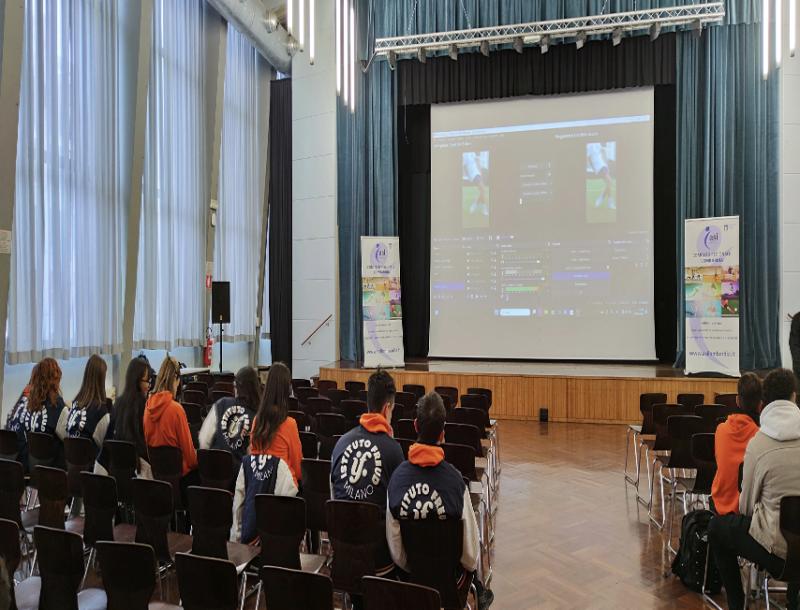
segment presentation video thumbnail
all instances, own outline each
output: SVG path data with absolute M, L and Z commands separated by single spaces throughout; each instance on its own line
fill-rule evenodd
M 739 266 L 720 267 L 716 266 L 707 267 L 687 268 L 685 272 L 685 292 L 687 316 L 692 317 L 731 317 L 739 315 Z
M 462 223 L 464 228 L 486 228 L 490 226 L 490 192 L 489 169 L 490 151 L 471 151 L 462 153 Z
M 601 143 L 586 143 L 586 222 L 591 223 L 612 223 L 617 221 L 616 145 L 616 141 Z

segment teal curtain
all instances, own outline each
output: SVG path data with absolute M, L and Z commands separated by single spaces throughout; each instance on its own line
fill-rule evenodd
M 699 40 L 686 33 L 680 35 L 678 106 L 678 224 L 685 218 L 720 213 L 741 213 L 743 220 L 742 292 L 749 304 L 742 312 L 742 368 L 766 367 L 778 363 L 778 245 L 764 237 L 777 235 L 777 91 L 774 78 L 763 84 L 758 73 L 760 0 L 727 0 L 725 25 L 707 29 Z M 397 235 L 396 137 L 395 116 L 397 105 L 394 75 L 385 61 L 374 61 L 366 74 L 357 73 L 355 114 L 340 104 L 338 111 L 338 197 L 341 358 L 359 361 L 363 358 L 360 274 L 360 235 Z M 357 6 L 359 58 L 368 58 L 375 37 L 391 36 L 570 17 L 685 4 L 684 0 L 469 0 L 360 0 Z M 682 355 L 683 332 L 680 326 L 679 349 Z M 679 295 L 682 291 L 683 272 L 679 271 Z M 682 257 L 682 243 L 676 245 Z
M 741 291 L 740 326 L 740 365 L 743 370 L 772 368 L 780 365 L 779 326 L 779 205 L 778 196 L 779 144 L 779 94 L 777 73 L 764 81 L 761 72 L 761 24 L 754 22 L 711 28 L 698 39 L 685 32 L 679 36 L 677 66 L 677 189 L 679 284 L 678 300 L 679 326 L 677 367 L 684 364 L 683 237 L 683 219 L 739 214 L 741 227 L 740 242 Z

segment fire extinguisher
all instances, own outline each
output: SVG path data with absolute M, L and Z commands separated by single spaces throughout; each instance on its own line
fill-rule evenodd
M 204 366 L 211 366 L 212 360 L 212 351 L 214 342 L 213 335 L 211 327 L 208 327 L 206 333 L 206 342 L 204 350 L 203 357 Z

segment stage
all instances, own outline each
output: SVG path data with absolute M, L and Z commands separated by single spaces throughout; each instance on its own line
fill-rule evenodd
M 623 424 L 640 422 L 639 397 L 644 392 L 666 392 L 669 402 L 675 402 L 678 393 L 704 393 L 706 403 L 712 403 L 716 393 L 732 393 L 736 391 L 736 379 L 685 377 L 681 371 L 665 365 L 643 365 L 579 363 L 556 363 L 429 360 L 418 362 L 408 362 L 404 369 L 389 369 L 399 389 L 405 384 L 422 384 L 430 391 L 436 386 L 455 386 L 464 394 L 468 387 L 485 387 L 493 391 L 492 417 L 499 419 L 538 420 L 540 408 L 548 408 L 550 421 Z M 340 388 L 349 380 L 366 382 L 373 369 L 360 368 L 355 362 L 340 361 L 320 368 L 320 379 L 335 380 Z

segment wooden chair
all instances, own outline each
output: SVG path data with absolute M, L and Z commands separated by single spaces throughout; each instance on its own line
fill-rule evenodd
M 699 405 L 704 404 L 705 400 L 705 395 L 701 393 L 679 393 L 676 398 L 676 402 L 687 407 L 695 407 Z
M 359 425 L 360 416 L 368 412 L 368 408 L 366 403 L 359 400 L 350 399 L 346 400 L 342 400 L 339 405 L 339 409 L 341 413 L 345 418 L 349 430 Z
M 235 462 L 233 455 L 230 451 L 215 449 L 199 449 L 197 452 L 199 474 L 203 486 L 225 490 L 231 492 L 234 490 L 235 483 L 241 464 Z
M 13 460 L 0 459 L 0 519 L 10 520 L 17 524 L 19 529 L 23 529 L 23 523 L 22 514 L 20 503 L 25 492 L 25 479 L 24 470 L 22 464 Z
M 20 532 L 18 524 L 11 520 L 0 518 L 0 556 L 4 559 L 9 578 L 12 579 L 20 564 L 22 557 L 20 545 Z M 23 607 L 34 607 L 38 604 L 39 590 L 38 583 L 28 583 L 23 589 L 32 589 L 29 591 L 20 591 L 25 597 L 23 601 Z M 11 603 L 10 610 L 17 610 L 16 600 L 15 587 L 12 580 L 10 590 Z M 35 586 L 30 588 L 32 584 Z
M 16 432 L 4 429 L 0 431 L 0 459 L 12 460 L 17 460 L 18 454 L 18 441 Z
M 82 497 L 82 493 L 80 473 L 85 471 L 92 472 L 94 467 L 95 460 L 97 453 L 97 448 L 92 439 L 81 437 L 64 438 L 64 448 L 67 471 L 69 495 L 73 497 Z
M 171 565 L 175 552 L 191 550 L 192 540 L 190 536 L 168 531 L 173 515 L 173 493 L 170 484 L 164 481 L 140 479 L 133 479 L 133 491 L 136 520 L 136 531 L 135 542 L 147 544 L 153 547 L 158 561 L 166 565 Z
M 473 448 L 477 457 L 483 457 L 484 453 L 483 447 L 481 443 L 481 428 L 470 424 L 452 423 L 445 423 L 445 442 L 467 445 Z
M 467 408 L 478 409 L 486 413 L 488 417 L 490 406 L 489 400 L 487 396 L 483 394 L 477 394 L 468 393 L 460 396 L 460 400 L 461 408 Z
M 638 493 L 638 488 L 640 476 L 641 456 L 641 450 L 643 446 L 643 437 L 655 435 L 652 416 L 652 408 L 654 404 L 664 404 L 667 400 L 667 395 L 663 393 L 644 393 L 639 396 L 639 407 L 642 418 L 642 423 L 638 425 L 634 424 L 628 426 L 626 433 L 625 461 L 624 474 L 626 482 L 634 485 L 637 490 L 637 500 L 644 504 L 643 498 Z M 628 469 L 628 459 L 630 452 L 628 448 L 632 443 L 635 466 L 635 478 Z
M 318 397 L 319 395 L 317 388 L 309 387 L 299 387 L 294 390 L 295 395 L 299 401 L 301 405 L 304 405 L 308 399 L 314 397 Z
M 423 385 L 415 384 L 404 384 L 401 391 L 410 393 L 414 395 L 417 401 L 426 393 L 426 389 Z
M 379 507 L 373 503 L 338 500 L 328 500 L 326 504 L 326 516 L 329 537 L 333 548 L 333 563 L 331 569 L 331 577 L 334 588 L 349 596 L 362 593 L 361 580 L 363 576 L 374 576 L 376 551 L 385 532 L 380 527 L 382 523 Z
M 67 473 L 62 469 L 37 465 L 34 471 L 38 482 L 39 502 L 39 517 L 38 524 L 49 528 L 65 529 L 65 510 L 69 492 Z
M 351 399 L 350 394 L 347 390 L 337 389 L 330 389 L 325 392 L 321 394 L 328 398 L 331 402 L 334 408 L 335 413 L 340 404 L 343 400 L 347 400 Z
M 351 399 L 357 400 L 359 392 L 366 389 L 365 383 L 360 381 L 345 381 L 345 388 L 350 394 Z
M 132 481 L 136 476 L 139 463 L 136 447 L 133 443 L 115 440 L 105 440 L 104 449 L 109 461 L 109 474 L 115 479 L 117 497 L 118 501 L 125 507 L 129 509 L 133 503 Z
M 438 591 L 429 587 L 369 576 L 364 576 L 362 580 L 365 610 L 405 610 L 409 608 L 416 610 L 438 610 L 441 606 L 440 597 Z
M 280 567 L 270 566 L 265 566 L 261 568 L 260 576 L 265 594 L 266 603 L 269 610 L 333 610 L 333 588 L 330 578 L 324 575 Z
M 459 471 L 463 477 L 469 481 L 479 481 L 475 464 L 475 453 L 474 448 L 463 444 L 445 443 L 441 445 L 444 452 L 445 460 Z
M 56 438 L 52 435 L 44 433 L 34 432 L 26 432 L 28 447 L 28 470 L 31 474 L 29 485 L 36 489 L 38 485 L 35 473 L 36 466 L 54 466 L 56 461 L 57 455 Z
M 308 459 L 304 458 L 301 463 L 303 487 L 303 496 L 306 502 L 306 520 L 307 528 L 311 533 L 309 539 L 312 552 L 318 552 L 321 546 L 320 532 L 327 532 L 326 502 L 332 497 L 330 476 L 332 463 L 328 460 Z
M 294 419 L 300 432 L 307 431 L 310 425 L 310 421 L 308 417 L 305 412 L 297 410 L 289 410 L 287 414 L 290 417 Z
M 173 498 L 173 509 L 177 511 L 185 511 L 182 498 L 180 484 L 183 472 L 183 459 L 181 451 L 178 447 L 163 445 L 165 446 L 152 447 L 148 446 L 148 454 L 152 469 L 153 479 L 166 482 L 171 486 Z
M 181 610 L 181 607 L 163 602 L 150 603 L 156 584 L 156 560 L 152 547 L 143 544 L 103 541 L 97 543 L 97 553 L 103 584 L 108 600 L 108 607 L 117 610 Z
M 181 403 L 189 403 L 199 405 L 205 405 L 208 399 L 208 392 L 197 389 L 187 389 L 189 388 L 183 390 L 181 398 Z
M 313 432 L 300 431 L 299 434 L 302 448 L 303 458 L 312 459 L 317 459 L 319 454 L 318 441 L 317 435 Z
M 319 380 L 316 385 L 318 392 L 323 396 L 328 390 L 337 389 L 337 382 L 332 380 Z
M 737 393 L 719 393 L 715 395 L 714 403 L 729 407 L 738 410 L 737 397 Z
M 445 396 L 449 398 L 450 402 L 450 407 L 454 408 L 458 405 L 459 393 L 458 388 L 449 386 L 436 386 L 433 391 L 435 392 L 444 398 Z
M 335 437 L 343 435 L 348 429 L 346 420 L 343 415 L 336 413 L 320 413 L 316 416 L 317 422 L 317 432 L 320 442 L 319 455 L 321 459 L 330 459 L 332 451 L 335 445 Z
M 492 390 L 490 389 L 478 387 L 468 387 L 467 390 L 467 394 L 472 395 L 480 394 L 486 397 L 488 402 L 488 407 L 491 408 L 492 404 L 492 396 L 493 398 Z
M 239 589 L 236 568 L 232 562 L 220 559 L 198 556 L 186 553 L 177 553 L 175 559 L 181 602 L 183 610 L 239 610 Z
M 311 387 L 311 382 L 307 379 L 297 378 L 293 378 L 291 381 L 292 388 L 295 393 L 298 388 Z
M 414 425 L 414 420 L 403 419 L 398 421 L 396 427 L 394 427 L 394 433 L 396 438 L 403 438 L 411 440 L 416 440 L 418 435 Z
M 321 413 L 334 413 L 334 406 L 329 398 L 320 396 L 310 396 L 305 402 L 301 402 L 301 410 L 309 416 L 312 420 L 312 426 L 315 424 L 317 415 Z

